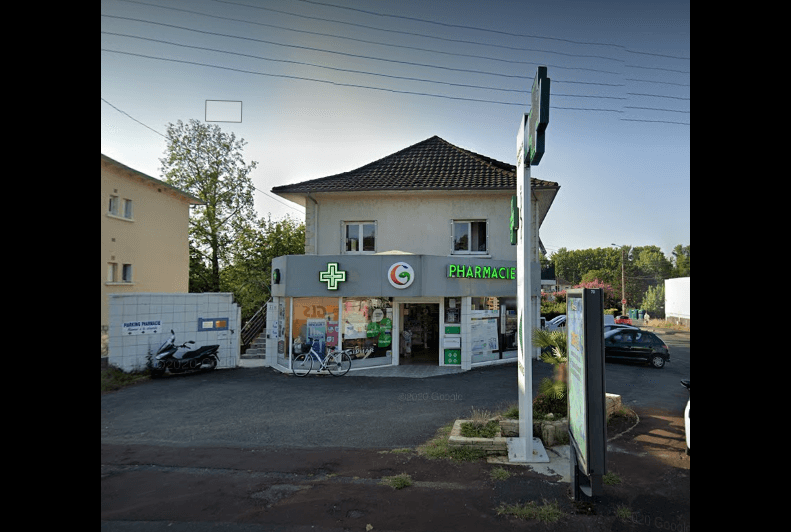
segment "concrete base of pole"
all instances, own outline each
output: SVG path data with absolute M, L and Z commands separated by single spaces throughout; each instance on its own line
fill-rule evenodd
M 532 438 L 532 449 L 530 449 L 531 456 L 527 456 L 529 447 L 527 439 L 522 437 L 515 437 L 511 438 L 506 438 L 509 462 L 518 463 L 548 463 L 550 460 L 541 440 L 535 437 Z

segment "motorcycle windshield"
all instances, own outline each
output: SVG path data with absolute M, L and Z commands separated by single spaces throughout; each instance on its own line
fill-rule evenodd
M 168 349 L 172 346 L 175 340 L 175 336 L 171 336 L 170 338 L 161 345 L 157 351 L 157 355 Z

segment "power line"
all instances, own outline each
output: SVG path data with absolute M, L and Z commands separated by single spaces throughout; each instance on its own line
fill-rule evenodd
M 129 118 L 164 138 L 168 138 L 166 136 L 147 125 L 112 104 L 103 97 L 101 97 L 101 100 L 119 112 L 123 114 Z M 253 185 L 254 189 L 277 201 L 285 206 L 303 214 L 303 212 L 295 208 L 272 196 L 266 192 L 258 188 Z
M 423 82 L 450 86 L 508 92 L 523 94 L 529 94 L 527 90 L 502 88 L 496 87 L 457 83 L 413 77 L 392 75 L 359 70 L 331 67 L 324 65 L 293 60 L 277 59 L 238 52 L 234 52 L 213 48 L 183 44 L 164 40 L 113 32 L 101 31 L 100 34 L 118 36 L 159 43 L 180 47 L 221 53 L 266 61 L 307 66 L 341 72 L 354 73 L 402 80 Z M 592 98 L 597 99 L 612 99 L 627 100 L 625 97 L 590 95 L 580 95 L 556 93 L 552 96 L 559 97 Z
M 189 13 L 217 19 L 243 23 L 301 33 L 335 38 L 396 48 L 401 48 L 460 57 L 464 57 L 497 61 L 515 64 L 537 64 L 529 62 L 454 52 L 450 52 L 439 50 L 367 40 L 343 35 L 338 35 L 292 28 L 271 24 L 210 14 L 191 10 L 158 5 L 132 0 L 117 0 L 122 2 L 143 5 L 176 11 Z M 459 40 L 453 40 L 453 42 L 461 42 L 495 47 L 517 51 L 532 52 L 540 52 L 579 58 L 596 58 L 624 62 L 624 60 L 610 57 L 584 54 L 576 54 L 543 49 L 527 48 Z M 249 8 L 258 6 L 245 6 Z
M 396 89 L 370 86 L 348 83 L 344 83 L 300 76 L 267 73 L 191 61 L 158 57 L 135 53 L 101 48 L 101 51 L 126 55 L 162 61 L 200 66 L 269 77 L 309 81 L 337 86 L 359 88 L 401 94 L 433 97 L 435 98 L 512 106 L 525 107 L 524 102 L 509 102 L 462 97 Z M 552 106 L 553 109 L 592 111 L 600 111 L 621 113 L 624 111 L 609 109 L 558 107 Z
M 555 37 L 540 36 L 528 34 L 523 34 L 473 26 L 459 25 L 412 17 L 397 15 L 387 14 L 355 8 L 310 0 L 297 0 L 306 3 L 334 7 L 340 9 L 345 9 L 382 17 L 386 17 L 397 18 L 422 22 L 446 27 L 450 27 L 480 31 L 504 35 L 566 42 L 574 44 L 602 46 L 613 47 L 622 49 L 627 52 L 631 53 L 656 56 L 684 60 L 691 60 L 686 57 L 631 50 L 620 44 L 576 41 L 568 39 Z M 219 2 L 222 0 L 212 0 Z M 234 3 L 225 1 L 224 3 Z
M 288 44 L 267 40 L 208 31 L 165 23 L 129 17 L 101 14 L 102 17 L 139 22 L 178 29 L 203 34 L 230 38 L 255 42 L 277 46 L 320 52 L 350 57 L 400 64 L 440 69 L 445 70 L 510 78 L 527 79 L 523 76 L 476 70 L 454 68 L 445 66 L 413 62 L 356 54 L 306 46 Z M 555 68 L 574 70 L 581 70 L 608 74 L 619 75 L 619 72 L 579 67 L 568 67 L 556 65 L 546 65 Z
M 674 99 L 690 101 L 690 98 L 680 97 L 670 96 L 651 94 L 637 93 L 633 93 L 629 92 L 628 95 L 643 96 L 654 97 L 663 98 Z
M 304 211 L 301 211 L 287 204 L 264 191 L 260 189 L 259 189 L 253 185 L 253 188 L 259 192 L 263 193 L 264 194 L 270 198 L 275 200 L 287 207 L 292 209 L 301 214 L 304 214 Z
M 375 60 L 400 63 L 431 68 L 440 68 L 440 69 L 516 78 L 525 79 L 524 77 L 495 73 L 452 68 L 435 65 L 430 65 L 419 63 L 397 61 L 381 58 L 342 53 L 329 50 L 291 45 L 212 32 L 209 32 L 151 21 L 121 17 L 116 17 L 109 15 L 102 15 L 107 17 L 131 20 L 145 23 L 161 25 L 207 34 L 223 36 L 231 38 L 251 40 L 279 46 L 292 47 Z M 357 41 L 385 46 L 409 48 L 434 53 L 439 53 L 491 60 L 498 60 L 523 64 L 539 64 L 523 61 L 512 61 L 482 56 L 467 54 L 458 54 L 421 48 L 396 45 L 390 45 L 373 41 L 368 41 L 335 35 L 315 32 L 308 32 L 285 27 L 202 13 L 196 11 L 173 8 L 132 0 L 118 0 L 124 2 L 162 8 L 191 13 L 212 18 L 216 18 L 259 25 L 287 30 L 339 38 L 344 38 Z M 385 74 L 348 69 L 342 69 L 302 62 L 293 61 L 294 64 L 302 64 L 313 67 L 385 77 L 445 85 L 525 94 L 528 92 L 517 89 L 509 89 L 448 82 L 411 77 Z M 600 83 L 552 79 L 556 83 L 562 83 L 607 86 L 625 86 L 621 84 Z M 620 97 L 564 94 L 557 93 L 557 97 L 608 99 L 624 99 Z M 668 82 L 652 82 L 648 80 L 630 79 L 632 81 L 651 83 L 660 83 L 681 86 L 690 86 L 686 84 Z M 269 8 L 264 8 L 231 2 L 220 2 L 228 4 L 240 5 L 245 7 L 269 10 Z M 278 61 L 270 58 L 235 53 L 238 55 L 256 58 L 269 61 Z M 208 48 L 192 47 L 193 48 L 232 54 L 233 52 Z M 670 96 L 644 94 L 646 96 L 661 97 L 675 99 L 690 99 Z M 165 41 L 157 41 L 176 46 L 190 47 L 189 46 Z M 552 64 L 552 68 L 575 69 L 574 67 L 566 67 Z M 583 69 L 615 74 L 615 72 L 605 71 L 594 69 Z M 114 34 L 134 38 L 143 39 L 142 37 L 120 34 Z M 634 65 L 629 65 L 636 68 L 653 68 Z M 294 13 L 281 12 L 295 16 L 301 16 Z M 632 95 L 639 95 L 639 93 L 628 93 Z M 384 30 L 382 27 L 374 29 Z M 342 23 L 342 21 L 332 21 Z
M 679 83 L 663 81 L 647 80 L 629 78 L 625 78 L 626 81 L 630 81 L 647 83 L 658 84 L 664 84 L 678 86 L 689 87 L 690 84 Z
M 398 79 L 431 83 L 453 86 L 509 92 L 514 92 L 524 94 L 529 92 L 525 90 L 515 89 L 509 89 L 494 87 L 455 83 L 411 77 L 377 73 L 358 70 L 333 67 L 319 64 L 292 60 L 278 59 L 217 49 L 213 48 L 182 44 L 169 41 L 119 33 L 100 31 L 103 34 L 126 37 L 152 42 L 156 42 L 181 47 L 209 51 L 274 62 L 307 66 L 335 71 L 361 74 Z
M 422 37 L 431 38 L 444 41 L 465 43 L 497 47 L 502 47 L 504 46 L 487 43 L 482 43 L 473 41 L 450 39 L 427 34 L 416 33 L 372 26 L 333 19 L 310 16 L 259 6 L 221 0 L 211 0 L 219 3 L 230 4 L 255 9 L 270 11 L 302 18 L 342 24 L 369 29 Z M 560 38 L 511 33 L 495 30 L 489 30 L 480 28 L 442 23 L 413 18 L 413 20 L 421 21 L 451 27 L 456 27 L 464 29 L 475 29 L 519 37 L 525 37 L 565 42 L 575 44 L 608 46 L 620 48 L 625 48 L 621 45 L 596 43 L 589 43 Z M 408 17 L 400 17 L 393 15 L 388 15 L 397 18 L 402 18 L 411 19 Z M 606 59 L 619 60 L 615 58 L 603 57 Z M 332 6 L 341 8 L 343 6 Z
M 679 110 L 665 109 L 657 108 L 645 107 L 629 106 L 625 106 L 625 108 L 634 109 L 648 110 L 661 111 L 671 112 L 686 113 L 690 113 L 690 111 Z
M 656 123 L 661 123 L 676 124 L 689 126 L 690 124 L 685 122 L 681 122 L 661 120 L 634 119 L 621 118 L 620 120 L 625 121 L 637 122 Z
M 108 101 L 102 97 L 101 100 L 119 112 L 125 115 L 136 122 L 145 127 L 164 138 L 168 138 L 158 131 L 155 130 L 149 126 L 141 122 L 124 111 L 115 106 Z

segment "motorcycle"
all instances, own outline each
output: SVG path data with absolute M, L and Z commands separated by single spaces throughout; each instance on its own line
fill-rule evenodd
M 147 365 L 153 377 L 162 376 L 167 370 L 171 373 L 180 373 L 191 370 L 209 371 L 215 369 L 219 362 L 218 352 L 220 345 L 211 345 L 203 346 L 193 350 L 191 346 L 196 343 L 192 340 L 180 345 L 175 345 L 175 332 L 171 330 L 171 336 L 159 348 L 156 353 L 147 355 Z M 179 353 L 182 348 L 188 350 Z
M 684 418 L 685 426 L 686 448 L 686 454 L 689 455 L 690 453 L 690 401 L 689 399 L 685 407 Z M 681 380 L 681 384 L 690 392 L 690 379 Z

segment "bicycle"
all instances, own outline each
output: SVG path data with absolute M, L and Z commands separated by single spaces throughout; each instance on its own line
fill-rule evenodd
M 314 369 L 314 365 L 318 362 L 319 366 L 316 371 L 327 370 L 332 376 L 341 376 L 346 374 L 350 370 L 352 362 L 349 349 L 344 350 L 337 348 L 331 352 L 329 350 L 323 360 L 314 348 L 317 341 L 312 339 L 310 352 L 306 354 L 301 354 L 295 357 L 292 364 L 292 372 L 299 377 L 304 377 Z

